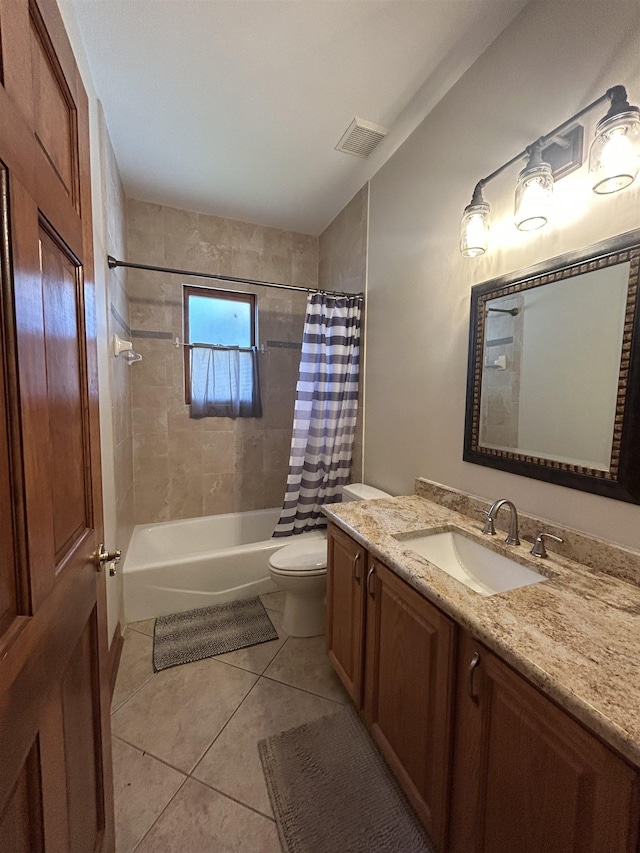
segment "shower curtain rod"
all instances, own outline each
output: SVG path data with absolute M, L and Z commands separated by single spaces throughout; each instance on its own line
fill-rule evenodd
M 194 277 L 213 279 L 219 281 L 225 281 L 238 284 L 248 284 L 309 293 L 319 293 L 339 297 L 356 297 L 364 300 L 364 293 L 350 293 L 325 290 L 318 288 L 304 287 L 273 282 L 263 281 L 181 269 L 134 263 L 118 260 L 108 254 L 107 259 L 110 270 L 119 267 L 143 270 Z

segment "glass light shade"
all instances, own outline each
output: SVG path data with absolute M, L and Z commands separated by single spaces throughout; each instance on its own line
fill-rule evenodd
M 630 185 L 635 179 L 640 168 L 640 114 L 635 108 L 601 120 L 598 124 L 594 140 L 591 146 L 589 168 L 593 191 L 599 194 L 613 193 Z
M 488 217 L 490 210 L 490 206 L 486 201 L 468 205 L 465 209 L 461 224 L 460 251 L 464 257 L 475 257 L 484 253 L 487 249 L 489 228 L 488 223 Z
M 520 172 L 516 188 L 515 199 L 515 211 L 514 215 L 516 227 L 520 230 L 531 231 L 542 227 L 547 223 L 549 210 L 552 198 L 554 181 L 550 165 L 541 161 L 538 165 L 531 165 Z

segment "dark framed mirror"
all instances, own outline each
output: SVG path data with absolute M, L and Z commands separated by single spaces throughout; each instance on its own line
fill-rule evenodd
M 472 288 L 464 454 L 466 461 L 634 503 L 640 503 L 640 310 L 638 296 L 640 260 L 640 229 L 606 241 L 581 252 L 572 253 Z

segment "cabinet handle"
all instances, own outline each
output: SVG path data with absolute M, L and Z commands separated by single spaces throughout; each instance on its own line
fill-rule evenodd
M 360 558 L 360 554 L 359 552 L 354 555 L 353 561 L 353 577 L 355 581 L 359 583 L 361 579 L 361 575 L 358 569 Z
M 375 564 L 373 564 L 369 570 L 367 577 L 367 591 L 369 595 L 373 598 L 375 598 L 375 594 L 371 584 L 372 579 L 375 572 Z
M 480 654 L 476 651 L 473 656 L 468 671 L 468 691 L 470 699 L 477 704 L 478 700 L 478 696 L 475 690 L 474 677 L 475 671 L 480 662 Z

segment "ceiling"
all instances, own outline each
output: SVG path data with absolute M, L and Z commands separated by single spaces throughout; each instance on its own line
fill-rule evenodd
M 98 93 L 128 197 L 311 234 L 321 232 L 528 1 L 525 0 L 234 0 L 70 0 Z M 390 133 L 367 160 L 334 150 L 354 116 L 391 128 Z

